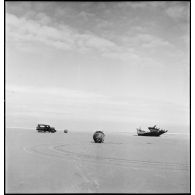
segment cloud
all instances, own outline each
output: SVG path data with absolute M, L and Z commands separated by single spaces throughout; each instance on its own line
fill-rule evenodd
M 142 47 L 147 48 L 153 48 L 166 46 L 169 47 L 173 45 L 169 42 L 170 41 L 164 40 L 161 38 L 157 37 L 153 35 L 147 34 L 139 34 L 137 37 L 138 40 L 140 40 Z
M 87 20 L 91 17 L 95 17 L 95 14 L 86 12 L 85 11 L 81 11 L 77 16 L 83 18 L 85 20 Z
M 146 48 L 150 48 L 160 46 L 167 46 L 170 44 L 168 42 L 149 34 L 144 34 L 144 33 L 129 37 L 129 36 L 123 38 L 124 45 L 119 46 L 114 42 L 102 37 L 97 36 L 90 32 L 83 33 L 79 33 L 74 29 L 66 25 L 61 24 L 56 27 L 50 26 L 50 18 L 43 13 L 39 13 L 34 20 L 27 19 L 23 17 L 21 18 L 15 16 L 11 14 L 7 14 L 6 20 L 7 36 L 7 40 L 17 40 L 22 48 L 22 44 L 19 42 L 27 42 L 38 41 L 50 46 L 54 47 L 58 49 L 73 51 L 84 53 L 94 51 L 100 54 L 104 57 L 121 61 L 125 62 L 132 61 L 135 65 L 137 61 L 140 61 L 139 56 L 132 47 L 137 45 L 142 46 Z
M 101 29 L 101 30 L 104 29 L 111 27 L 113 24 L 113 23 L 107 20 L 98 18 L 96 19 L 97 23 L 96 28 Z
M 176 4 L 174 5 L 173 5 L 169 7 L 165 10 L 168 16 L 174 19 L 189 18 L 189 10 L 190 12 L 188 4 Z
M 118 52 L 112 51 L 104 53 L 103 56 L 108 57 L 114 59 L 118 59 L 125 62 L 129 62 L 129 61 L 134 63 L 135 65 L 135 61 L 136 63 L 139 59 L 139 56 L 135 54 L 135 53 L 130 47 L 129 49 L 125 49 L 123 52 L 121 49 L 120 53 L 118 50 Z
M 117 7 L 120 8 L 127 8 L 138 9 L 142 9 L 154 7 L 156 8 L 159 7 L 163 7 L 165 4 L 165 2 L 154 2 L 156 1 L 150 2 L 143 2 L 133 1 L 135 2 L 131 1 L 133 2 L 121 2 L 117 4 Z
M 8 85 L 6 86 L 6 90 L 10 95 L 12 94 L 19 93 L 23 93 L 31 95 L 37 95 L 42 96 L 40 95 L 54 96 L 58 96 L 64 98 L 76 99 L 93 98 L 104 98 L 107 96 L 103 96 L 103 95 L 90 92 L 81 91 L 77 90 L 74 90 L 62 88 L 50 88 L 52 87 L 46 88 L 47 87 L 41 88 L 41 87 L 39 88 L 31 86 L 24 86 L 12 85 Z
M 52 23 L 51 22 L 51 20 L 48 16 L 43 13 L 39 13 L 37 14 L 36 15 L 36 19 L 39 20 L 39 23 L 45 25 Z
M 50 18 L 42 13 L 39 13 L 36 18 L 37 19 L 32 20 L 22 17 L 21 18 L 11 14 L 6 15 L 6 34 L 8 42 L 13 40 L 18 42 L 25 41 L 27 42 L 38 41 L 50 46 L 52 46 L 58 49 L 67 50 L 73 50 L 78 52 L 95 51 L 101 54 L 106 57 L 113 57 L 114 53 L 116 58 L 118 53 L 119 59 L 123 59 L 121 55 L 125 48 L 123 48 L 112 41 L 102 37 L 100 37 L 90 32 L 82 33 L 77 32 L 77 31 L 69 26 L 60 24 L 61 25 L 55 26 L 48 25 L 50 22 Z M 127 52 L 129 52 L 128 49 L 127 47 Z
M 42 88 L 26 86 L 10 85 L 6 87 L 6 113 L 8 118 L 13 117 L 13 119 L 19 119 L 22 125 L 24 118 L 32 120 L 33 117 L 40 120 L 47 120 L 52 119 L 53 121 L 60 120 L 67 120 L 71 119 L 89 121 L 123 122 L 136 122 L 143 121 L 147 122 L 152 121 L 170 122 L 170 121 L 178 123 L 178 117 L 180 122 L 185 122 L 189 120 L 180 113 L 187 113 L 189 109 L 185 107 L 177 105 L 177 104 L 159 100 L 153 100 L 142 97 L 138 98 L 132 97 L 113 97 L 85 91 L 73 90 L 62 88 Z
M 105 52 L 115 49 L 113 50 L 118 50 L 119 47 L 113 42 L 104 38 L 98 37 L 99 36 L 95 36 L 91 33 L 87 33 L 89 34 L 75 34 L 75 38 L 74 36 L 77 45 L 79 46 L 79 49 L 89 50 L 90 49 L 94 49 L 101 52 Z
M 135 48 L 142 49 L 140 48 L 147 49 L 147 48 L 154 49 L 159 48 L 164 48 L 168 49 L 173 48 L 173 47 L 172 43 L 167 40 L 164 39 L 160 37 L 156 36 L 152 34 L 145 33 L 143 32 L 144 33 L 139 33 L 133 36 L 129 36 L 128 33 L 124 36 L 123 36 L 121 40 L 122 40 L 123 44 L 125 44 L 127 46 L 132 46 L 130 47 Z
M 6 41 L 15 41 L 15 44 L 20 44 L 20 48 L 25 47 L 25 43 L 29 47 L 29 43 L 35 42 L 39 42 L 57 49 L 68 51 L 77 52 L 84 54 L 96 53 L 99 56 L 110 59 L 117 60 L 127 63 L 131 62 L 136 65 L 136 64 L 140 63 L 143 58 L 143 54 L 141 50 L 145 50 L 145 54 L 148 54 L 148 58 L 153 57 L 150 51 L 154 51 L 173 49 L 174 45 L 169 41 L 159 36 L 153 34 L 149 32 L 141 25 L 132 25 L 128 31 L 123 33 L 125 34 L 120 35 L 111 30 L 114 28 L 114 27 L 110 21 L 106 19 L 101 19 L 101 17 L 97 17 L 95 20 L 97 24 L 97 28 L 102 29 L 107 28 L 106 32 L 102 30 L 99 34 L 91 32 L 86 30 L 81 33 L 78 28 L 73 28 L 69 25 L 64 24 L 60 22 L 53 22 L 53 19 L 44 13 L 40 12 L 35 15 L 32 12 L 33 17 L 27 17 L 28 13 L 21 17 L 8 13 L 7 12 L 6 19 Z M 149 6 L 148 2 L 140 3 L 133 2 L 131 3 L 124 2 L 119 4 L 123 5 L 128 4 L 129 6 L 140 7 Z M 94 21 L 94 14 L 89 13 L 85 11 L 82 11 L 76 14 L 85 19 L 93 18 L 92 21 Z M 161 6 L 165 6 L 164 2 L 159 4 L 153 2 L 150 4 L 154 7 Z M 174 7 L 173 5 L 167 9 Z M 110 25 L 108 28 L 105 26 Z
M 58 48 L 69 49 L 70 49 L 72 45 L 71 36 L 71 31 L 68 27 L 64 26 L 61 28 L 57 29 L 53 27 L 46 25 L 47 22 L 48 24 L 49 18 L 47 17 L 46 21 L 43 17 L 43 20 L 35 21 L 37 20 L 28 20 L 25 18 L 19 18 L 11 14 L 7 14 L 6 19 L 6 30 L 7 40 L 22 41 L 39 41 L 45 43 L 45 44 L 54 46 Z M 45 24 L 42 23 L 45 22 Z

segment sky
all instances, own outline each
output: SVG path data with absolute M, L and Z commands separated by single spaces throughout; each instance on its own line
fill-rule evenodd
M 190 65 L 189 54 L 190 2 L 178 1 L 106 2 L 18 2 L 6 2 L 6 127 L 14 127 L 35 128 L 38 123 L 45 123 L 60 129 L 66 129 L 84 131 L 102 130 L 107 131 L 136 131 L 136 127 L 145 127 L 156 124 L 163 128 L 167 128 L 171 131 L 189 131 L 189 73 Z

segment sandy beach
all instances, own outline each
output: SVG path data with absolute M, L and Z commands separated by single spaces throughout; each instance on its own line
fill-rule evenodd
M 38 133 L 34 130 L 18 129 L 6 129 L 6 193 L 74 193 L 78 192 L 87 193 L 173 193 L 185 193 L 190 192 L 190 162 L 189 135 L 165 134 L 160 137 L 139 137 L 131 133 L 114 133 L 106 132 L 105 143 L 101 144 L 97 144 L 93 142 L 92 137 L 93 132 L 70 132 L 66 135 L 61 131 L 54 133 Z

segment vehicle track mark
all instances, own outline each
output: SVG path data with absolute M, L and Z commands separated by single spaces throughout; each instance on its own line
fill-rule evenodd
M 109 157 L 105 157 L 97 156 L 89 154 L 81 153 L 68 150 L 68 147 L 72 146 L 74 145 L 69 144 L 54 145 L 46 144 L 39 144 L 41 145 L 36 145 L 31 147 L 25 148 L 23 149 L 27 152 L 42 156 L 53 157 L 64 160 L 73 160 L 77 161 L 80 160 L 84 162 L 93 163 L 97 163 L 105 165 L 109 165 L 111 164 L 116 166 L 120 166 L 129 168 L 129 164 L 133 168 L 137 167 L 146 169 L 160 169 L 158 170 L 164 169 L 168 169 L 173 171 L 176 170 L 184 171 L 188 171 L 190 166 L 186 164 L 179 163 L 167 162 L 152 161 L 127 159 L 123 158 Z M 82 144 L 80 144 L 73 144 L 78 146 Z

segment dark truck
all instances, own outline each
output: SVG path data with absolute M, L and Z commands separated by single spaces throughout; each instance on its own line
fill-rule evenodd
M 36 128 L 37 131 L 40 132 L 44 132 L 55 133 L 56 131 L 54 127 L 50 127 L 49 125 L 42 124 L 38 124 Z

